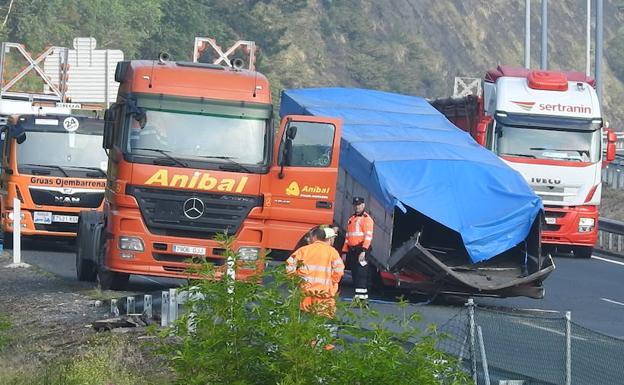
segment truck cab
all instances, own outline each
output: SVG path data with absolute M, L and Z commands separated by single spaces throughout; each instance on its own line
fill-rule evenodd
M 611 132 L 605 125 L 594 86 L 594 80 L 576 72 L 534 71 L 503 67 L 488 71 L 484 84 L 483 108 L 484 114 L 473 136 L 521 174 L 543 201 L 545 208 L 545 223 L 542 234 L 543 245 L 560 252 L 572 253 L 576 256 L 590 258 L 597 237 L 598 215 L 601 193 L 601 171 L 603 162 L 613 160 L 615 151 L 613 133 L 609 134 L 608 156 L 604 158 L 603 133 Z
M 314 226 L 332 222 L 340 140 L 340 122 L 336 119 L 302 116 L 288 116 L 283 118 L 276 132 L 273 122 L 273 108 L 268 80 L 262 74 L 230 65 L 218 65 L 209 63 L 168 61 L 162 57 L 157 61 L 126 61 L 118 64 L 115 76 L 120 85 L 117 102 L 107 111 L 104 146 L 109 152 L 104 213 L 100 216 L 88 212 L 81 216 L 76 264 L 79 280 L 95 280 L 97 276 L 103 288 L 122 288 L 131 274 L 185 278 L 189 276 L 190 261 L 199 259 L 214 264 L 219 274 L 225 271 L 224 247 L 214 239 L 217 234 L 224 233 L 237 237 L 233 248 L 241 255 L 237 278 L 248 279 L 264 267 L 263 257 L 270 248 L 272 257 L 291 252 L 302 236 Z
M 107 161 L 106 153 L 101 147 L 104 123 L 103 119 L 72 115 L 21 115 L 14 126 L 5 126 L 2 130 L 2 145 L 0 186 L 2 190 L 1 211 L 1 224 L 5 242 L 10 242 L 13 238 L 5 234 L 13 232 L 13 198 L 20 200 L 21 211 L 21 234 L 27 236 L 59 237 L 65 239 L 71 239 L 76 236 L 78 215 L 81 210 L 101 210 L 103 201 Z

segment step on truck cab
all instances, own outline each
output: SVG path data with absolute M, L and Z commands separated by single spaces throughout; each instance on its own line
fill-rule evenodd
M 125 61 L 117 66 L 115 77 L 120 84 L 117 102 L 107 111 L 104 145 L 109 154 L 108 174 L 103 214 L 84 212 L 80 219 L 76 261 L 79 280 L 98 280 L 103 288 L 121 289 L 131 274 L 184 278 L 188 277 L 189 259 L 198 258 L 214 264 L 221 273 L 225 268 L 224 251 L 214 239 L 217 234 L 225 233 L 236 236 L 235 249 L 241 256 L 237 278 L 246 279 L 264 267 L 263 255 L 270 249 L 272 257 L 291 252 L 303 235 L 316 225 L 332 223 L 340 139 L 340 120 L 306 116 L 288 116 L 283 118 L 276 134 L 273 123 L 273 109 L 269 84 L 265 76 L 255 71 L 242 69 L 240 61 L 224 65 L 197 62 L 169 61 L 162 55 L 158 61 Z
M 441 99 L 431 103 L 459 127 L 471 133 L 475 140 L 497 154 L 508 164 L 519 172 L 542 199 L 545 207 L 545 222 L 542 233 L 543 248 L 572 254 L 579 257 L 590 258 L 596 241 L 601 193 L 601 170 L 604 164 L 615 158 L 615 135 L 608 127 L 603 117 L 595 89 L 595 80 L 578 72 L 542 71 L 508 67 L 498 67 L 487 72 L 483 85 L 483 97 L 470 96 L 460 99 Z M 606 152 L 603 143 L 603 134 L 607 139 Z
M 102 208 L 104 192 L 107 161 L 106 153 L 101 147 L 104 123 L 102 119 L 72 115 L 21 115 L 16 125 L 3 127 L 2 132 L 2 142 L 0 178 L 1 198 L 1 224 L 5 242 L 10 244 L 12 237 L 8 233 L 13 232 L 13 203 L 15 197 L 20 201 L 21 213 L 21 234 L 25 236 L 35 236 L 58 237 L 70 239 L 76 236 L 79 211 L 84 210 L 97 210 Z

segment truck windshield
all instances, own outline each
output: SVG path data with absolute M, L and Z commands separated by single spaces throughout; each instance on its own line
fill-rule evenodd
M 102 146 L 103 121 L 94 119 L 79 117 L 63 117 L 51 116 L 44 118 L 28 117 L 21 119 L 26 133 L 26 140 L 16 146 L 16 155 L 19 172 L 27 174 L 79 177 L 96 178 L 104 178 L 107 167 L 107 155 Z M 62 126 L 65 121 L 67 127 Z
M 268 164 L 268 125 L 270 114 L 270 105 L 254 108 L 238 105 L 189 99 L 156 101 L 149 97 L 138 97 L 138 105 L 146 115 L 127 113 L 127 153 L 143 157 L 158 158 L 183 167 L 193 163 L 208 162 L 237 167 L 246 171 L 254 167 Z M 201 163 L 193 167 L 202 167 Z
M 598 162 L 600 158 L 600 130 L 575 130 L 555 129 L 521 126 L 513 126 L 498 124 L 496 130 L 496 153 L 501 156 L 522 157 L 537 159 L 555 160 L 575 162 Z

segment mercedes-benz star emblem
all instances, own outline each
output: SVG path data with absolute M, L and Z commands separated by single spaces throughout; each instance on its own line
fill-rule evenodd
M 188 218 L 193 220 L 201 217 L 204 212 L 205 206 L 202 200 L 194 197 L 188 199 L 184 202 L 183 209 L 184 215 Z

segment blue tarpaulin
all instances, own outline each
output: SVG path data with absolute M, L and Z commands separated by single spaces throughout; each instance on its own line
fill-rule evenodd
M 340 167 L 370 191 L 388 209 L 410 207 L 460 234 L 473 263 L 486 260 L 516 246 L 525 239 L 535 218 L 543 207 L 540 198 L 536 196 L 520 174 L 508 166 L 490 151 L 481 147 L 466 133 L 455 126 L 425 100 L 421 98 L 372 90 L 339 88 L 284 90 L 281 101 L 280 115 L 309 115 L 341 118 L 343 122 L 340 161 Z

